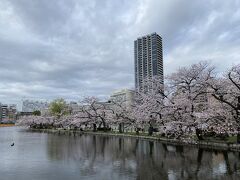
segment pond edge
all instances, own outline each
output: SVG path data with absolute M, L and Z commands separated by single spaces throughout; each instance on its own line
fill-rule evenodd
M 231 151 L 235 151 L 240 152 L 240 144 L 229 143 L 225 143 L 209 141 L 203 140 L 205 141 L 189 140 L 182 140 L 165 138 L 152 136 L 138 135 L 120 133 L 106 132 L 100 132 L 84 131 L 74 130 L 54 129 L 29 129 L 30 131 L 34 131 L 52 133 L 69 133 L 74 135 L 76 133 L 93 135 L 110 136 L 123 137 L 127 137 L 146 140 L 153 141 L 157 141 L 168 145 L 172 145 L 191 146 L 212 150 L 218 150 Z

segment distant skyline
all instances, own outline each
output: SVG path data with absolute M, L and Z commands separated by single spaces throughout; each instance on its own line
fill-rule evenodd
M 180 66 L 186 66 L 202 60 L 208 60 L 217 67 L 217 71 L 223 71 L 234 64 L 240 63 L 240 0 L 234 0 L 150 0 L 121 0 L 117 1 L 113 0 L 38 0 L 34 1 L 26 0 L 0 0 L 0 102 L 5 103 L 18 103 L 23 98 L 49 100 L 61 97 L 70 100 L 79 100 L 82 96 L 94 95 L 100 98 L 107 98 L 115 89 L 130 88 L 134 89 L 134 39 L 156 31 L 163 39 L 163 54 L 164 76 L 174 71 Z

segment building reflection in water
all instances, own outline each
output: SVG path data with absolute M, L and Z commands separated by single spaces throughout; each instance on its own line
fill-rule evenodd
M 48 155 L 50 160 L 62 162 L 69 164 L 69 167 L 76 168 L 77 166 L 80 175 L 89 177 L 94 176 L 99 176 L 102 180 L 107 173 L 109 177 L 104 179 L 135 179 L 140 180 L 189 179 L 240 179 L 240 167 L 239 154 L 234 152 L 228 152 L 214 151 L 205 149 L 179 146 L 166 145 L 158 142 L 141 140 L 132 138 L 126 138 L 106 136 L 85 135 L 75 134 L 68 135 L 56 134 L 49 134 L 47 144 Z

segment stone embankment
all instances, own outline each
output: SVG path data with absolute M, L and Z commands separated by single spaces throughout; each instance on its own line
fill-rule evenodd
M 30 129 L 30 131 L 37 131 L 51 133 L 66 134 L 70 135 L 83 134 L 95 135 L 108 136 L 127 137 L 153 141 L 158 141 L 165 144 L 172 145 L 192 146 L 207 149 L 217 150 L 238 151 L 240 152 L 240 144 L 230 143 L 221 142 L 207 141 L 206 140 L 202 141 L 195 140 L 183 139 L 182 140 L 165 138 L 153 136 L 141 135 L 124 133 L 112 132 L 100 132 L 84 131 L 74 130 L 54 129 Z

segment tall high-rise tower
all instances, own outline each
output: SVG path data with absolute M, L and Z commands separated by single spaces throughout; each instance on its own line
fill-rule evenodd
M 135 89 L 137 92 L 148 91 L 149 87 L 145 87 L 144 82 L 145 79 L 149 79 L 155 77 L 153 76 L 158 76 L 158 77 L 163 85 L 163 62 L 162 43 L 162 39 L 157 33 L 154 33 L 141 37 L 134 41 L 134 49 L 135 69 Z

